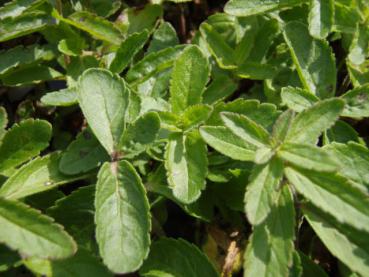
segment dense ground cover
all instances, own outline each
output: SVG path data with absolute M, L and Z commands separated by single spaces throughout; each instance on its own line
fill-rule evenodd
M 369 3 L 365 0 L 246 0 L 215 1 L 195 0 L 110 1 L 101 0 L 12 0 L 3 2 L 0 10 L 0 276 L 109 276 L 125 274 L 136 276 L 368 276 L 369 268 L 369 125 Z

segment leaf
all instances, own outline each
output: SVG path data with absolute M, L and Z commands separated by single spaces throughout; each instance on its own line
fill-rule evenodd
M 271 65 L 253 62 L 248 62 L 241 64 L 237 69 L 237 76 L 241 78 L 254 80 L 258 80 L 271 79 L 277 74 L 277 68 Z
M 313 170 L 319 172 L 333 172 L 338 170 L 337 162 L 333 159 L 331 155 L 323 149 L 315 146 L 304 144 L 284 143 L 278 152 L 278 156 L 289 164 L 306 169 Z
M 317 103 L 297 115 L 292 123 L 288 134 L 286 140 L 294 143 L 313 144 L 317 141 L 322 132 L 326 130 L 332 126 L 339 117 L 343 110 L 344 106 L 344 102 L 339 99 L 328 99 Z
M 76 253 L 77 247 L 72 238 L 63 230 L 61 226 L 54 223 L 52 219 L 42 214 L 38 211 L 20 202 L 0 198 L 0 223 L 2 227 L 0 230 L 0 235 L 1 241 L 11 248 L 20 252 L 22 256 L 49 259 L 61 259 L 66 258 Z
M 0 42 L 3 42 L 35 32 L 39 31 L 43 29 L 48 25 L 51 24 L 51 17 L 43 13 L 37 12 L 28 12 L 30 13 L 23 14 L 14 18 L 10 17 L 0 20 Z
M 233 159 L 243 161 L 254 161 L 256 147 L 248 143 L 242 139 L 232 133 L 228 128 L 220 126 L 204 126 L 200 128 L 200 134 L 207 144 L 219 152 Z
M 323 138 L 324 144 L 328 144 L 333 142 L 346 143 L 350 141 L 357 142 L 361 142 L 361 140 L 358 135 L 357 131 L 349 124 L 341 120 L 338 120 L 331 128 L 327 130 L 324 137 Z
M 284 37 L 289 49 L 301 81 L 306 90 L 320 98 L 328 98 L 334 96 L 336 85 L 336 71 L 335 60 L 331 49 L 326 41 L 314 39 L 309 34 L 307 26 L 297 21 L 292 21 L 287 24 L 284 29 Z M 310 50 L 314 48 L 314 52 Z
M 55 57 L 54 49 L 50 45 L 42 46 L 35 44 L 27 47 L 22 46 L 18 46 L 5 51 L 0 52 L 0 57 L 1 61 L 0 68 L 0 74 L 5 74 L 17 67 L 23 65 L 27 65 L 32 63 L 36 63 L 43 60 L 48 61 Z
M 285 8 L 289 8 L 294 6 L 299 5 L 305 2 L 305 0 L 267 0 L 263 1 L 255 0 L 231 0 L 227 2 L 227 3 L 224 9 L 226 13 L 236 16 L 244 16 L 244 17 L 263 13 L 281 9 Z
M 360 119 L 364 117 L 369 117 L 369 85 L 364 85 L 366 86 L 358 87 L 347 92 L 343 95 L 342 94 L 341 99 L 345 100 L 345 107 L 342 113 L 342 116 L 350 117 L 353 118 Z
M 67 18 L 65 18 L 60 15 L 54 10 L 52 14 L 55 18 L 73 26 L 84 31 L 88 33 L 97 39 L 109 42 L 116 45 L 120 45 L 122 41 L 122 35 L 119 29 L 111 22 L 103 18 L 93 14 L 86 11 L 79 11 L 72 14 Z
M 282 104 L 287 106 L 288 108 L 293 110 L 297 112 L 301 112 L 306 109 L 312 106 L 317 102 L 319 101 L 319 98 L 314 95 L 303 89 L 291 87 L 284 87 L 281 92 Z
M 38 193 L 48 190 L 50 190 L 60 185 L 84 178 L 86 176 L 68 176 L 61 173 L 59 169 L 60 154 L 56 152 L 46 156 L 37 158 L 24 165 L 19 169 L 4 183 L 0 189 L 0 196 L 10 199 L 19 199 Z
M 228 128 L 237 136 L 256 147 L 261 147 L 269 145 L 269 135 L 267 131 L 261 126 L 256 123 L 247 117 L 243 115 L 232 113 L 226 112 L 222 112 L 221 115 L 223 121 L 226 127 Z
M 14 18 L 21 15 L 21 14 L 26 12 L 31 9 L 35 8 L 44 2 L 46 2 L 43 0 L 12 0 L 12 1 L 5 3 L 0 9 L 0 19 L 4 19 L 8 17 L 10 17 Z
M 179 44 L 179 40 L 177 36 L 176 30 L 173 27 L 169 22 L 162 22 L 155 32 L 154 33 L 152 37 L 152 39 L 148 48 L 147 53 L 148 54 L 162 50 L 169 47 L 173 47 Z
M 171 138 L 170 139 L 167 145 L 165 153 L 165 165 L 167 172 L 168 182 L 173 191 L 174 196 L 181 202 L 185 204 L 189 204 L 197 200 L 200 196 L 201 192 L 205 187 L 205 178 L 207 174 L 207 151 L 206 146 L 197 132 L 192 132 L 185 135 L 178 134 Z
M 111 72 L 117 73 L 121 73 L 129 64 L 133 59 L 138 52 L 143 48 L 149 36 L 148 30 L 144 30 L 144 31 L 130 35 L 120 46 L 116 52 L 115 57 L 112 61 L 109 68 Z
M 72 175 L 84 173 L 96 168 L 106 161 L 109 160 L 109 156 L 93 134 L 90 130 L 86 129 L 81 132 L 73 142 L 72 142 L 61 156 L 59 166 L 59 170 L 63 173 L 68 175 Z
M 149 204 L 144 187 L 140 178 L 131 164 L 126 161 L 118 161 L 120 162 L 106 163 L 102 166 L 98 175 L 98 180 L 96 190 L 95 207 L 96 237 L 99 247 L 100 254 L 108 268 L 115 273 L 123 274 L 135 271 L 139 268 L 149 252 L 151 224 L 149 210 Z
M 46 94 L 40 99 L 43 104 L 49 106 L 60 106 L 64 107 L 71 106 L 77 104 L 78 104 L 77 94 L 75 89 L 73 88 L 69 88 L 67 89 L 63 89 L 58 91 L 52 92 Z
M 74 256 L 64 260 L 56 261 L 52 262 L 51 266 L 52 268 L 52 277 L 76 276 L 80 276 L 87 275 L 90 277 L 110 277 L 114 275 L 109 272 L 107 268 L 102 264 L 100 260 L 91 253 L 85 249 L 80 248 Z
M 228 69 L 232 69 L 237 68 L 236 63 L 234 50 L 227 44 L 219 33 L 209 24 L 205 22 L 201 24 L 200 28 L 201 36 L 205 40 L 209 50 L 215 58 L 218 64 L 221 68 Z
M 205 90 L 203 94 L 203 103 L 211 105 L 228 97 L 234 93 L 237 89 L 237 84 L 235 81 L 228 77 L 224 76 L 221 75 L 212 81 L 208 87 Z
M 334 0 L 310 0 L 309 23 L 309 31 L 310 35 L 317 39 L 324 39 L 328 36 L 332 29 L 334 22 Z
M 294 249 L 293 240 L 294 240 L 295 214 L 292 195 L 287 186 L 284 186 L 281 190 L 275 206 L 273 208 L 265 223 L 255 226 L 247 247 L 244 258 L 244 277 L 259 276 L 288 276 L 289 267 L 292 266 Z
M 197 128 L 200 124 L 205 122 L 209 117 L 212 111 L 212 107 L 207 105 L 199 104 L 191 106 L 189 106 L 183 113 L 178 123 L 176 124 L 184 131 L 188 131 L 194 128 Z
M 67 196 L 57 200 L 53 206 L 47 209 L 47 214 L 54 218 L 56 222 L 62 224 L 66 229 L 75 239 L 79 245 L 88 245 L 92 244 L 91 237 L 94 237 L 95 230 L 94 215 L 95 185 L 88 185 L 90 186 L 80 187 Z
M 173 276 L 214 277 L 219 276 L 214 267 L 205 255 L 194 245 L 182 239 L 162 238 L 161 239 L 153 243 L 150 252 L 149 256 L 140 270 L 140 275 L 143 276 L 157 277 L 166 276 Z M 181 263 L 177 263 L 180 259 Z
M 276 122 L 273 127 L 271 141 L 272 139 L 272 144 L 278 146 L 282 143 L 283 143 L 288 133 L 295 116 L 294 112 L 291 110 L 287 110 L 281 114 L 276 121 Z
M 79 103 L 83 113 L 86 118 L 89 125 L 97 138 L 107 151 L 111 155 L 117 148 L 119 141 L 124 129 L 124 123 L 125 115 L 128 105 L 130 92 L 125 83 L 124 80 L 117 75 L 113 75 L 110 71 L 102 69 L 87 69 L 79 79 L 77 92 Z
M 172 67 L 174 62 L 178 57 L 182 51 L 184 47 L 183 45 L 177 45 L 179 46 L 164 49 L 160 51 L 152 53 L 146 56 L 140 61 L 130 68 L 126 75 L 126 79 L 128 83 L 129 83 L 133 86 L 142 83 L 147 80 L 151 77 Z
M 133 155 L 137 155 L 142 152 L 146 150 L 152 143 L 154 143 L 158 135 L 160 128 L 160 119 L 157 113 L 153 112 L 149 112 L 138 118 L 135 122 L 126 129 L 121 139 L 120 146 L 124 156 L 127 158 Z
M 255 165 L 249 179 L 249 183 L 246 188 L 246 192 L 244 200 L 245 206 L 245 212 L 250 223 L 255 226 L 261 224 L 268 216 L 276 204 L 279 194 L 279 185 L 283 176 L 283 164 L 280 160 L 276 158 L 265 164 L 259 165 Z
M 45 81 L 52 80 L 58 78 L 62 76 L 62 74 L 50 67 L 42 65 L 29 65 L 31 66 L 21 67 L 11 71 L 7 74 L 2 76 L 1 79 L 4 85 L 9 86 L 13 86 L 28 85 L 38 83 Z
M 333 173 L 321 173 L 313 171 L 293 169 L 287 166 L 285 173 L 289 181 L 293 184 L 297 191 L 322 210 L 335 217 L 339 222 L 348 224 L 360 230 L 369 231 L 369 199 L 365 194 L 353 185 L 345 178 Z
M 8 123 L 8 118 L 7 113 L 5 109 L 5 108 L 0 106 L 0 152 L 1 150 L 1 142 L 6 132 L 6 130 L 5 129 Z
M 183 111 L 190 106 L 201 103 L 202 95 L 209 77 L 209 67 L 207 59 L 197 46 L 188 46 L 182 53 L 175 62 L 172 73 L 170 85 L 170 101 L 173 112 L 179 112 Z
M 306 219 L 324 244 L 332 254 L 354 271 L 364 276 L 366 275 L 369 269 L 368 263 L 369 257 L 367 238 L 367 233 L 358 231 L 339 224 L 331 217 L 310 206 L 306 206 L 303 210 Z
M 360 65 L 365 62 L 366 58 L 369 54 L 368 50 L 369 44 L 369 30 L 367 25 L 358 24 L 356 28 L 352 42 L 350 46 L 348 57 L 348 59 L 352 64 L 356 65 Z
M 51 137 L 51 125 L 47 121 L 28 119 L 18 124 L 14 124 L 12 128 L 8 130 L 4 137 L 0 146 L 0 172 L 4 172 L 17 166 L 36 156 L 49 145 L 49 141 Z
M 369 151 L 366 147 L 354 142 L 349 142 L 348 144 L 334 143 L 325 146 L 324 149 L 333 156 L 335 157 L 340 167 L 340 174 L 364 186 L 364 191 L 369 191 Z
M 303 277 L 315 276 L 316 277 L 328 277 L 328 276 L 323 269 L 307 256 L 301 252 L 298 252 L 298 254 L 301 260 L 301 264 L 303 269 L 302 276 Z

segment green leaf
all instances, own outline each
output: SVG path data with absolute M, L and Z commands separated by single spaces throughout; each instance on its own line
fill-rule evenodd
M 110 277 L 114 275 L 102 264 L 100 260 L 91 253 L 85 249 L 80 248 L 74 256 L 64 260 L 56 261 L 52 262 L 51 266 L 52 268 L 52 277 L 78 276 L 101 277 Z
M 364 276 L 366 275 L 369 269 L 368 261 L 369 259 L 369 247 L 367 237 L 368 236 L 366 232 L 361 232 L 340 224 L 335 221 L 332 217 L 319 211 L 315 207 L 308 206 L 302 209 L 306 219 L 324 244 L 332 254 L 354 271 Z
M 295 216 L 294 205 L 292 195 L 287 186 L 284 186 L 281 190 L 275 206 L 263 224 L 255 226 L 247 247 L 244 258 L 244 277 L 263 276 L 288 276 L 289 267 L 292 266 L 294 249 L 293 240 L 294 240 Z
M 111 22 L 103 18 L 93 14 L 86 11 L 82 11 L 76 12 L 71 15 L 67 18 L 65 18 L 60 15 L 54 10 L 52 15 L 57 19 L 62 21 L 84 31 L 88 33 L 97 39 L 109 42 L 116 45 L 120 45 L 122 41 L 122 35 L 119 29 Z
M 208 162 L 207 157 L 207 151 L 205 143 L 202 140 L 198 132 L 192 132 L 185 135 L 180 134 L 176 135 L 170 139 L 167 145 L 165 153 L 165 165 L 167 172 L 168 182 L 173 191 L 174 196 L 183 203 L 189 204 L 197 200 L 200 196 L 201 192 L 205 187 L 205 178 L 207 174 L 207 166 Z
M 328 276 L 323 269 L 307 256 L 301 252 L 298 252 L 298 254 L 301 260 L 301 264 L 303 269 L 302 276 L 303 277 L 308 277 L 312 276 L 319 277 L 328 277 Z
M 258 80 L 271 79 L 277 74 L 277 68 L 271 65 L 253 62 L 248 62 L 241 64 L 237 69 L 237 76 L 241 78 L 254 80 Z
M 201 36 L 205 41 L 209 50 L 216 60 L 218 64 L 221 68 L 228 69 L 233 69 L 237 67 L 236 62 L 234 50 L 225 42 L 223 38 L 210 24 L 206 23 L 202 23 L 200 27 Z
M 334 20 L 334 0 L 312 0 L 310 1 L 309 24 L 309 32 L 312 37 L 319 39 L 323 39 L 327 37 L 331 31 L 333 26 Z
M 364 191 L 369 191 L 369 150 L 364 146 L 354 142 L 349 142 L 348 144 L 334 143 L 328 145 L 323 148 L 333 156 L 334 156 L 340 168 L 340 174 L 364 186 Z
M 100 170 L 96 190 L 95 207 L 96 237 L 99 247 L 100 254 L 108 268 L 115 273 L 123 274 L 135 271 L 139 268 L 149 252 L 150 240 L 150 232 L 151 226 L 149 210 L 149 203 L 147 199 L 145 189 L 139 176 L 131 164 L 126 161 L 119 161 L 121 162 L 105 163 Z
M 29 119 L 17 124 L 15 124 L 5 135 L 0 146 L 0 173 L 20 165 L 30 159 L 36 156 L 49 145 L 49 141 L 51 137 L 51 125 L 47 121 Z
M 1 142 L 6 132 L 6 130 L 5 129 L 8 123 L 8 118 L 7 113 L 4 107 L 0 106 L 0 151 L 1 149 Z
M 339 222 L 348 224 L 360 230 L 369 231 L 369 201 L 368 197 L 345 178 L 333 173 L 321 173 L 307 170 L 293 169 L 287 166 L 285 173 L 288 179 L 294 186 L 299 193 L 300 193 L 322 210 L 334 216 Z
M 43 65 L 29 65 L 31 66 L 21 67 L 11 71 L 1 77 L 1 79 L 4 85 L 11 86 L 29 85 L 55 79 L 60 77 L 63 75 L 57 71 L 50 67 Z
M 231 0 L 227 2 L 227 3 L 224 9 L 226 13 L 236 16 L 240 16 L 244 17 L 252 15 L 260 14 L 271 11 L 276 10 L 293 7 L 293 6 L 302 4 L 306 0 L 267 0 L 263 1 L 255 0 Z
M 208 81 L 209 75 L 209 67 L 207 59 L 197 46 L 188 46 L 182 53 L 175 62 L 172 73 L 170 87 L 170 101 L 173 112 L 179 112 L 183 111 L 189 106 L 201 103 L 202 98 L 202 94 Z
M 271 141 L 272 139 L 272 144 L 278 146 L 284 141 L 288 133 L 295 116 L 294 112 L 291 110 L 287 110 L 281 114 L 276 121 L 273 127 Z
M 346 101 L 345 107 L 342 113 L 342 116 L 350 117 L 358 119 L 360 119 L 364 117 L 369 117 L 369 85 L 364 85 L 366 86 L 358 87 L 347 92 L 343 95 L 340 98 Z
M 292 21 L 287 24 L 284 29 L 284 37 L 289 48 L 295 65 L 301 81 L 306 90 L 320 98 L 328 98 L 334 96 L 336 85 L 336 71 L 335 60 L 331 49 L 326 41 L 314 39 L 314 38 L 310 36 L 307 26 L 297 21 Z M 314 52 L 310 50 L 314 48 Z
M 66 228 L 67 232 L 71 234 L 80 245 L 86 244 L 87 246 L 96 243 L 91 241 L 91 237 L 94 237 L 95 229 L 94 215 L 95 185 L 91 185 L 82 187 L 75 190 L 67 196 L 56 201 L 54 205 L 47 209 L 47 214 L 54 218 L 56 222 L 60 223 Z
M 289 164 L 306 169 L 313 170 L 320 172 L 335 172 L 338 168 L 337 162 L 333 159 L 331 155 L 323 149 L 315 146 L 305 144 L 285 143 L 278 151 L 278 156 Z
M 77 247 L 73 239 L 63 230 L 61 226 L 54 223 L 52 219 L 42 214 L 37 210 L 33 209 L 26 205 L 20 202 L 0 198 L 0 223 L 2 227 L 0 230 L 0 235 L 1 241 L 11 248 L 20 252 L 22 256 L 50 259 L 61 259 L 66 258 L 76 253 Z
M 288 108 L 293 110 L 297 112 L 300 112 L 310 107 L 320 100 L 319 99 L 319 98 L 314 95 L 303 89 L 291 87 L 284 87 L 281 92 L 282 104 L 287 106 Z
M 317 141 L 322 132 L 326 130 L 332 126 L 339 117 L 343 110 L 344 106 L 344 102 L 339 99 L 330 99 L 319 102 L 297 115 L 292 123 L 288 134 L 286 140 L 294 143 L 313 144 Z
M 31 9 L 35 8 L 44 2 L 46 1 L 44 0 L 12 0 L 12 1 L 5 3 L 0 9 L 0 19 L 4 19 L 8 17 L 10 17 L 14 18 L 21 15 L 21 14 L 26 12 Z
M 273 209 L 279 196 L 279 185 L 283 176 L 283 164 L 280 160 L 276 158 L 265 164 L 257 165 L 254 167 L 249 179 L 249 183 L 246 188 L 246 192 L 244 201 L 245 203 L 245 211 L 249 222 L 253 225 L 258 225 L 264 221 Z
M 109 68 L 112 72 L 117 73 L 121 73 L 129 64 L 133 59 L 138 52 L 143 48 L 149 36 L 148 30 L 144 30 L 144 31 L 130 35 L 120 46 L 116 52 L 115 56 L 111 63 Z
M 146 56 L 140 61 L 130 68 L 126 75 L 126 79 L 128 83 L 129 83 L 133 86 L 144 82 L 153 76 L 171 68 L 174 62 L 178 57 L 182 51 L 184 47 L 183 45 L 177 45 L 179 46 L 164 49 L 157 52 L 153 52 Z
M 43 104 L 49 106 L 60 106 L 64 107 L 71 106 L 77 104 L 78 104 L 77 94 L 75 89 L 73 88 L 69 88 L 67 89 L 63 89 L 58 91 L 52 92 L 46 94 L 40 99 Z
M 173 27 L 169 22 L 162 22 L 155 32 L 154 33 L 151 41 L 147 51 L 147 54 L 159 51 L 169 47 L 173 47 L 179 44 L 179 40 L 177 36 L 176 30 Z
M 367 25 L 358 24 L 349 50 L 348 59 L 352 64 L 356 65 L 360 65 L 365 62 L 366 58 L 367 57 L 369 53 L 368 49 L 369 45 L 369 30 Z
M 50 190 L 60 185 L 65 184 L 82 178 L 86 176 L 68 176 L 61 173 L 59 170 L 60 153 L 53 153 L 43 157 L 39 157 L 26 164 L 16 171 L 3 185 L 0 189 L 0 196 L 11 199 L 19 199 L 48 190 Z
M 35 32 L 39 31 L 43 29 L 48 25 L 51 24 L 51 20 L 50 16 L 43 13 L 36 12 L 29 13 L 23 14 L 14 18 L 10 17 L 0 20 L 0 42 L 9 40 L 29 34 Z
M 154 143 L 158 135 L 160 128 L 160 119 L 157 113 L 153 112 L 148 112 L 139 118 L 128 127 L 123 134 L 121 139 L 120 146 L 124 156 L 128 158 L 132 155 L 137 155 L 142 152 L 146 150 L 152 143 Z
M 203 94 L 203 103 L 206 104 L 213 104 L 226 98 L 231 95 L 237 90 L 237 86 L 238 86 L 236 82 L 230 78 L 226 76 L 220 75 L 219 77 L 215 78 L 205 90 Z
M 196 105 L 190 106 L 183 112 L 179 121 L 176 125 L 183 129 L 181 130 L 187 131 L 197 127 L 202 123 L 204 123 L 209 117 L 212 111 L 212 107 L 207 105 L 199 104 Z
M 200 128 L 200 134 L 207 144 L 219 152 L 233 159 L 243 161 L 254 161 L 256 147 L 248 143 L 244 140 L 233 134 L 228 128 L 220 126 L 205 126 Z
M 84 129 L 77 137 L 68 147 L 62 155 L 60 160 L 59 167 L 60 171 L 65 174 L 70 175 L 85 173 L 99 166 L 104 162 L 109 160 L 109 156 L 89 129 Z
M 51 46 L 45 45 L 47 46 L 41 46 L 36 44 L 26 47 L 22 46 L 18 46 L 5 51 L 0 52 L 0 57 L 1 61 L 0 68 L 0 74 L 6 74 L 11 70 L 19 66 L 28 64 L 35 63 L 45 60 L 46 61 L 53 59 L 55 55 L 54 50 Z
M 323 138 L 324 144 L 328 144 L 334 142 L 342 143 L 346 143 L 350 141 L 357 142 L 361 142 L 361 140 L 357 132 L 351 125 L 344 121 L 340 120 L 338 120 L 331 128 L 327 130 Z
M 214 267 L 205 255 L 194 245 L 182 239 L 162 238 L 161 239 L 153 243 L 150 252 L 149 256 L 140 270 L 140 275 L 143 276 L 157 277 L 168 276 L 174 276 L 213 277 L 219 276 Z
M 227 112 L 222 112 L 221 115 L 223 121 L 226 127 L 228 128 L 237 136 L 256 147 L 261 147 L 269 145 L 269 135 L 267 131 L 261 126 L 256 123 L 247 117 L 239 114 Z
M 125 115 L 128 105 L 130 92 L 123 79 L 107 70 L 101 69 L 87 69 L 79 79 L 77 92 L 79 103 L 83 113 L 86 118 L 89 125 L 97 138 L 107 151 L 111 155 L 117 148 L 119 141 L 124 129 L 125 120 Z

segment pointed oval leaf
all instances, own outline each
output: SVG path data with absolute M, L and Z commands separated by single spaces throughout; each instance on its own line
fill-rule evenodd
M 87 177 L 85 176 L 71 176 L 65 175 L 59 171 L 60 153 L 56 152 L 43 157 L 39 157 L 31 161 L 23 166 L 7 179 L 0 189 L 0 196 L 11 199 L 19 199 L 38 193 L 52 189 L 60 185 L 64 184 Z
M 78 102 L 77 95 L 75 89 L 71 89 L 67 88 L 69 89 L 63 89 L 58 91 L 52 92 L 46 94 L 41 98 L 41 102 L 45 105 L 50 106 L 64 106 L 62 107 L 71 106 L 79 103 Z
M 334 0 L 310 0 L 309 23 L 309 32 L 314 38 L 321 39 L 325 39 L 331 31 L 333 26 L 334 20 Z
M 334 96 L 336 85 L 336 71 L 335 60 L 331 49 L 326 41 L 315 39 L 309 34 L 307 26 L 300 22 L 296 21 L 292 21 L 285 26 L 284 33 L 284 37 L 289 49 L 301 81 L 306 90 L 322 99 Z M 314 52 L 310 50 L 314 48 Z
M 98 177 L 96 190 L 95 205 L 96 239 L 99 246 L 99 251 L 104 262 L 111 271 L 122 274 L 132 272 L 138 269 L 149 252 L 151 224 L 149 210 L 149 203 L 146 194 L 145 189 L 139 176 L 131 164 L 126 161 L 119 161 L 121 162 L 106 163 L 101 167 Z
M 269 134 L 264 128 L 253 121 L 246 116 L 239 114 L 227 112 L 222 112 L 221 117 L 226 127 L 230 129 L 235 135 L 245 140 L 246 142 L 258 147 L 269 146 Z
M 284 87 L 281 92 L 281 96 L 283 105 L 286 105 L 288 108 L 297 112 L 301 112 L 306 109 L 310 107 L 320 100 L 319 99 L 319 98 L 305 90 L 300 88 L 288 87 Z
M 170 101 L 173 112 L 181 112 L 191 105 L 199 104 L 202 99 L 202 94 L 208 81 L 209 75 L 209 67 L 207 59 L 201 51 L 199 47 L 192 45 L 194 46 L 188 46 L 182 53 L 175 62 L 172 73 L 170 85 Z
M 344 102 L 339 99 L 329 99 L 327 100 L 321 101 L 297 115 L 292 123 L 288 134 L 287 135 L 286 140 L 294 143 L 311 144 L 316 143 L 321 133 L 331 127 L 339 117 L 343 110 L 344 106 Z
M 248 143 L 242 139 L 232 133 L 228 128 L 221 126 L 205 126 L 200 128 L 200 133 L 202 137 L 208 145 L 212 147 L 219 152 L 233 159 L 243 161 L 254 161 L 256 147 Z
M 0 146 L 0 173 L 20 165 L 30 159 L 36 156 L 44 149 L 48 146 L 51 136 L 51 125 L 47 121 L 29 119 L 17 124 L 15 124 L 5 135 Z
M 323 173 L 307 170 L 299 170 L 287 167 L 285 173 L 289 181 L 293 184 L 297 191 L 304 196 L 319 208 L 335 217 L 339 222 L 348 224 L 360 230 L 369 231 L 369 201 L 368 196 L 354 186 L 345 178 L 333 173 Z
M 83 113 L 86 118 L 89 125 L 97 138 L 107 151 L 111 155 L 116 149 L 124 129 L 126 110 L 128 106 L 130 92 L 123 79 L 107 70 L 103 69 L 97 69 L 93 68 L 85 71 L 79 80 L 77 92 L 79 103 Z
M 200 196 L 201 192 L 205 187 L 205 178 L 208 170 L 207 165 L 208 165 L 206 144 L 204 143 L 197 131 L 185 135 L 179 134 L 170 139 L 167 145 L 165 155 L 165 166 L 167 170 L 167 176 L 168 182 L 172 189 L 175 197 L 182 203 L 189 204 L 197 200 Z
M 322 172 L 333 172 L 338 169 L 338 165 L 333 156 L 323 149 L 315 146 L 303 144 L 284 143 L 278 152 L 278 156 L 287 162 L 295 166 L 311 170 Z
M 53 219 L 42 214 L 38 211 L 20 202 L 0 198 L 0 240 L 11 248 L 18 251 L 24 256 L 48 259 L 61 259 L 66 258 L 74 254 L 77 250 L 77 246 L 72 237 L 67 234 L 60 225 L 53 223 Z
M 278 189 L 283 176 L 283 165 L 280 159 L 272 159 L 269 163 L 255 166 L 249 178 L 249 183 L 246 188 L 246 192 L 244 200 L 246 214 L 249 221 L 252 225 L 257 225 L 263 222 L 267 217 L 276 203 L 279 194 Z
M 140 270 L 140 275 L 154 277 L 170 276 L 183 277 L 187 276 L 200 277 L 215 277 L 219 276 L 212 264 L 204 254 L 195 245 L 191 244 L 184 240 L 180 239 L 177 240 L 169 238 L 162 238 L 152 244 L 149 256 Z

